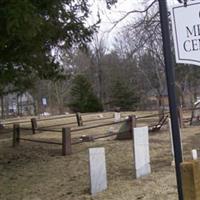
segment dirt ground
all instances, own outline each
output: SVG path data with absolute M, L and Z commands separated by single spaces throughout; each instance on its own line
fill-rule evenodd
M 150 153 L 152 174 L 148 176 L 140 179 L 135 179 L 134 168 L 132 141 L 120 141 L 114 140 L 114 137 L 96 141 L 75 145 L 73 147 L 73 154 L 70 156 L 61 156 L 61 147 L 56 145 L 41 144 L 22 141 L 18 147 L 13 149 L 11 135 L 8 134 L 0 136 L 0 199 L 3 200 L 141 200 L 177 200 L 177 193 L 174 167 L 170 165 L 172 160 L 171 154 L 170 139 L 167 127 L 164 127 L 162 131 L 150 134 Z M 106 153 L 106 159 L 108 179 L 108 188 L 107 190 L 92 197 L 89 192 L 90 190 L 88 160 L 88 148 L 92 147 L 105 147 Z M 199 127 L 189 127 L 187 124 L 186 128 L 182 129 L 183 153 L 184 159 L 191 159 L 190 153 L 193 148 L 199 149 L 200 143 L 200 132 Z M 33 138 L 47 139 L 52 141 L 60 141 L 61 137 L 61 133 L 50 133 L 40 133 L 33 135 L 27 133 L 26 137 Z M 99 129 L 84 131 L 79 134 L 89 134 L 100 133 L 108 131 L 109 127 L 99 128 Z M 140 121 L 139 126 L 155 123 L 157 118 Z M 136 113 L 141 116 L 149 113 Z M 120 127 L 112 127 L 117 129 Z

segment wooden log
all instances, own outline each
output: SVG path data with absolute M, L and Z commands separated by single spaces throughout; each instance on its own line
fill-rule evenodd
M 189 161 L 181 163 L 181 167 L 180 165 L 181 170 L 182 180 L 182 186 L 183 190 L 184 200 L 200 200 L 200 161 L 198 160 L 192 160 L 194 161 Z
M 32 130 L 32 134 L 35 134 L 36 132 L 37 127 L 38 129 L 37 125 L 37 121 L 36 118 L 31 118 L 31 124 Z
M 62 154 L 63 156 L 72 154 L 71 139 L 71 135 L 70 128 L 62 128 Z

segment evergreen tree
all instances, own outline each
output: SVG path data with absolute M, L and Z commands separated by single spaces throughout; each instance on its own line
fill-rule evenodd
M 137 106 L 139 101 L 139 97 L 136 94 L 136 93 L 133 88 L 131 88 L 125 83 L 121 81 L 118 80 L 114 82 L 112 90 L 111 98 L 112 106 L 116 107 L 120 107 L 121 110 L 129 110 L 136 109 Z
M 59 74 L 62 70 L 58 62 L 56 54 L 52 55 L 52 50 L 67 49 L 71 48 L 74 44 L 82 46 L 90 40 L 94 31 L 96 31 L 96 24 L 92 26 L 86 26 L 85 22 L 89 15 L 89 6 L 87 0 L 20 0 L 16 1 L 10 0 L 0 0 L 0 80 L 5 80 L 6 82 L 15 84 L 16 76 L 18 79 L 22 76 L 18 76 L 19 72 L 25 77 L 31 73 L 35 73 L 37 77 L 46 78 L 52 78 L 59 77 Z
M 6 85 L 10 84 L 16 88 L 22 81 L 29 82 L 31 84 L 34 79 L 30 80 L 30 73 L 32 78 L 36 77 L 37 78 L 58 80 L 61 77 L 62 67 L 58 61 L 58 57 L 57 53 L 52 54 L 52 52 L 59 52 L 65 49 L 69 49 L 75 45 L 81 47 L 85 46 L 91 39 L 94 32 L 97 31 L 97 23 L 90 26 L 85 23 L 91 14 L 89 0 L 0 0 L 0 86 L 4 88 Z M 109 9 L 112 4 L 116 3 L 116 0 L 105 0 Z M 11 92 L 13 92 L 13 88 L 11 87 Z M 0 95 L 6 92 L 2 91 Z
M 71 102 L 69 105 L 72 110 L 76 112 L 95 112 L 102 111 L 102 106 L 99 100 L 93 92 L 93 90 L 91 84 L 88 80 L 84 75 L 78 74 L 80 75 L 76 75 L 72 82 L 71 92 Z

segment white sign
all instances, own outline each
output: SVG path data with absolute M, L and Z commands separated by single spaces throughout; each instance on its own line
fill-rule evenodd
M 149 138 L 148 127 L 141 127 L 137 128 L 134 128 L 133 134 L 134 148 L 135 164 L 136 174 L 136 178 L 139 178 L 147 175 L 151 173 L 150 161 L 149 146 Z
M 181 63 L 199 65 L 200 67 L 200 2 L 196 1 L 193 2 L 195 3 L 190 3 L 185 7 L 183 4 L 178 6 L 174 6 L 171 11 L 172 20 L 173 34 L 175 49 L 176 59 L 177 63 Z
M 42 98 L 42 103 L 45 107 L 47 104 L 47 99 L 46 98 Z

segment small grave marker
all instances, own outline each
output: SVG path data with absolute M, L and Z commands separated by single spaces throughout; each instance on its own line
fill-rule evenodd
M 91 194 L 94 195 L 107 189 L 107 175 L 106 171 L 105 152 L 105 148 L 90 148 L 89 151 L 89 166 L 90 178 L 91 190 Z
M 134 128 L 133 135 L 133 139 L 135 162 L 136 178 L 139 178 L 147 175 L 151 173 L 150 161 L 149 148 L 149 140 L 148 127 L 140 127 L 138 128 Z
M 198 158 L 198 154 L 196 149 L 193 149 L 191 153 L 192 153 L 192 156 L 193 160 L 197 160 Z
M 119 122 L 121 120 L 121 116 L 120 112 L 115 112 L 114 115 L 114 120 L 115 122 Z

